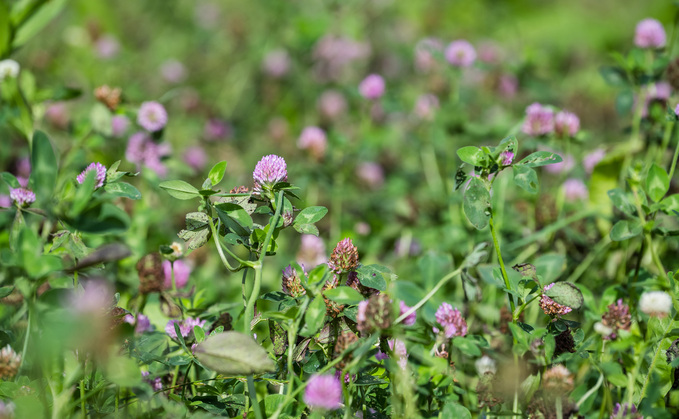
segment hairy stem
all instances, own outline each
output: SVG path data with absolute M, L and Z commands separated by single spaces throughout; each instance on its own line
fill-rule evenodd
M 501 250 L 499 244 L 497 237 L 497 233 L 494 224 L 494 219 L 493 214 L 491 208 L 489 224 L 494 245 L 498 260 L 500 265 L 501 271 L 506 288 L 510 291 L 512 291 L 512 287 L 507 274 L 502 256 Z M 508 293 L 509 303 L 513 319 L 513 322 L 516 322 L 516 318 L 515 307 L 514 299 L 512 295 Z

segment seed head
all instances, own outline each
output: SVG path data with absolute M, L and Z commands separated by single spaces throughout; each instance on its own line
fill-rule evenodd
M 654 317 L 663 318 L 670 314 L 672 306 L 672 298 L 666 292 L 660 291 L 651 291 L 643 294 L 640 299 L 639 306 L 640 311 Z
M 14 351 L 9 345 L 8 345 L 0 350 L 0 379 L 7 381 L 12 380 L 17 373 L 21 362 L 21 356 Z

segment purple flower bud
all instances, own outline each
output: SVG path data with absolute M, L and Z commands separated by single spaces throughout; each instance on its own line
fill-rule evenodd
M 359 88 L 359 94 L 366 99 L 371 100 L 375 100 L 380 98 L 384 94 L 385 90 L 385 84 L 384 80 L 380 75 L 374 74 L 370 74 L 360 83 Z
M 253 173 L 254 187 L 255 192 L 261 192 L 263 187 L 271 187 L 277 183 L 287 181 L 287 168 L 285 160 L 281 157 L 273 154 L 264 157 L 258 162 Z
M 467 40 L 455 40 L 446 47 L 445 54 L 446 60 L 452 65 L 458 67 L 468 67 L 472 65 L 476 59 L 477 55 L 473 46 Z
M 168 116 L 166 110 L 160 103 L 153 101 L 143 102 L 138 112 L 137 120 L 138 124 L 148 131 L 153 132 L 162 130 L 168 122 Z
M 105 166 L 98 162 L 92 163 L 82 172 L 75 178 L 80 185 L 84 182 L 87 175 L 90 171 L 95 171 L 96 175 L 95 176 L 96 181 L 94 187 L 96 189 L 103 186 L 106 179 L 106 174 L 107 170 Z
M 417 313 L 418 312 L 414 311 L 412 313 L 405 318 L 402 322 L 404 325 L 409 326 L 415 324 L 417 317 Z M 399 316 L 404 314 L 409 311 L 412 307 L 407 306 L 404 301 L 400 301 L 399 303 L 400 309 L 400 314 Z
M 315 126 L 309 126 L 304 129 L 300 135 L 297 145 L 301 149 L 306 150 L 308 149 L 315 158 L 320 159 L 324 156 L 327 146 L 327 138 L 325 132 L 321 129 Z
M 187 263 L 180 259 L 178 259 L 173 263 L 168 260 L 163 260 L 162 264 L 164 275 L 164 281 L 163 285 L 165 289 L 172 289 L 172 272 L 174 269 L 175 283 L 177 289 L 183 288 L 187 284 L 192 268 Z
M 650 17 L 639 22 L 636 27 L 634 41 L 635 45 L 641 48 L 660 48 L 665 46 L 666 42 L 666 34 L 663 25 L 658 21 Z
M 310 377 L 305 390 L 304 401 L 310 408 L 318 408 L 328 410 L 333 410 L 340 407 L 342 399 L 342 386 L 340 380 L 333 375 L 321 375 L 315 374 Z
M 123 136 L 129 127 L 130 123 L 129 119 L 123 115 L 114 115 L 111 120 L 112 130 L 112 137 L 119 138 Z
M 556 114 L 554 121 L 554 128 L 557 135 L 564 137 L 574 137 L 579 130 L 580 126 L 580 121 L 578 117 L 573 113 L 566 111 L 561 111 Z
M 23 188 L 19 188 L 15 189 L 10 187 L 10 198 L 17 206 L 22 207 L 27 206 L 34 202 L 35 202 L 36 198 L 35 194 L 31 190 Z
M 565 181 L 562 187 L 567 201 L 572 202 L 588 199 L 588 191 L 587 187 L 582 180 L 573 178 L 572 178 Z
M 534 103 L 526 108 L 526 115 L 522 129 L 524 133 L 534 136 L 545 135 L 554 131 L 554 112 L 549 108 L 544 106 L 539 103 Z
M 454 309 L 450 304 L 444 302 L 440 305 L 435 314 L 436 322 L 443 327 L 444 331 L 445 337 L 449 339 L 455 336 L 465 336 L 467 333 L 467 323 L 457 308 Z M 440 332 L 438 328 L 434 327 L 433 329 L 435 333 Z

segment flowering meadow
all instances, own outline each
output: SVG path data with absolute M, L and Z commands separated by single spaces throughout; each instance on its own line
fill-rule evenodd
M 679 6 L 671 2 L 481 0 L 472 2 L 159 0 L 108 2 L 84 0 L 0 0 L 0 418 L 497 418 L 679 418 L 679 180 L 675 173 L 679 154 Z

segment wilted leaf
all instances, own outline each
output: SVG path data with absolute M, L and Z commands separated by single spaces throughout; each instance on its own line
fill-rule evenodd
M 269 358 L 267 351 L 262 347 L 251 337 L 239 332 L 229 331 L 208 337 L 205 341 L 195 347 L 194 352 L 199 361 L 207 367 L 217 372 L 228 376 L 258 374 L 275 371 L 275 362 Z

